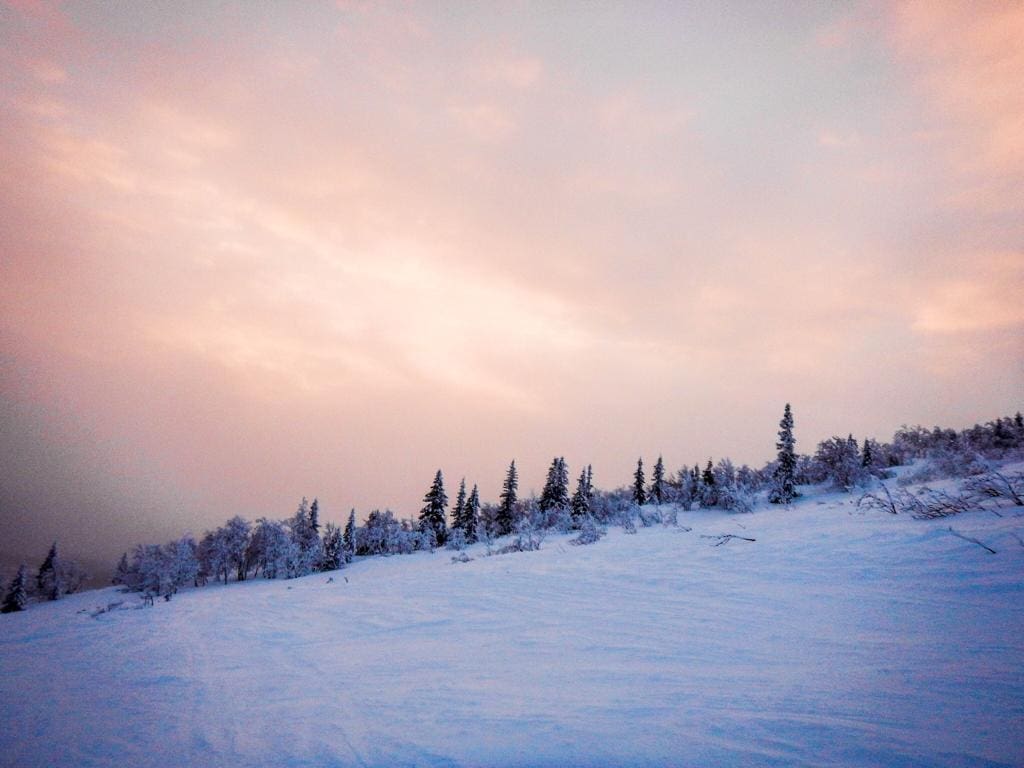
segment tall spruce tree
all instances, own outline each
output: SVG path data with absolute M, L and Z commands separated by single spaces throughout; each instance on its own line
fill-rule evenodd
M 870 469 L 873 465 L 874 458 L 873 457 L 871 443 L 867 437 L 864 437 L 863 446 L 861 453 L 862 467 Z
M 494 533 L 498 536 L 506 535 L 513 532 L 516 522 L 516 510 L 518 483 L 518 475 L 514 459 L 508 469 L 499 500 L 499 505 L 494 521 L 496 529 Z
M 28 602 L 28 578 L 26 566 L 22 563 L 15 577 L 11 581 L 0 612 L 5 613 L 19 612 L 24 610 Z
M 793 433 L 794 422 L 791 410 L 790 404 L 786 403 L 783 416 L 779 424 L 778 441 L 776 445 L 778 453 L 769 500 L 772 504 L 790 504 L 797 495 L 796 489 L 795 474 L 797 460 L 795 452 L 795 441 Z
M 650 500 L 655 504 L 660 505 L 664 503 L 665 499 L 664 465 L 662 456 L 659 455 L 653 471 L 652 482 L 650 489 Z
M 438 469 L 433 482 L 424 498 L 425 506 L 421 509 L 419 517 L 420 530 L 424 532 L 433 532 L 437 546 L 443 546 L 447 539 L 447 529 L 445 516 L 448 500 L 444 488 L 442 471 Z
M 461 478 L 460 484 L 455 503 L 452 512 L 452 521 L 451 528 L 454 530 L 460 530 L 466 533 L 466 508 L 467 498 L 465 478 Z
M 559 508 L 568 509 L 570 505 L 570 501 L 568 489 L 568 470 L 564 457 L 557 457 L 552 461 L 538 506 L 543 513 Z
M 633 501 L 639 506 L 643 505 L 647 502 L 645 476 L 644 474 L 642 456 L 638 461 L 637 467 L 634 474 L 633 495 Z
M 465 504 L 464 516 L 465 526 L 464 530 L 466 543 L 472 543 L 478 540 L 477 528 L 479 524 L 480 514 L 480 502 L 478 489 L 475 483 Z
M 356 533 L 355 512 L 354 508 L 350 510 L 350 514 L 343 533 L 343 542 L 344 558 L 346 563 L 352 562 L 356 549 Z

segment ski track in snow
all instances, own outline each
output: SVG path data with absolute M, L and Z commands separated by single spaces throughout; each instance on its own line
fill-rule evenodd
M 360 560 L 341 572 L 290 581 L 257 581 L 191 590 L 147 609 L 115 611 L 93 618 L 86 611 L 115 600 L 138 601 L 108 588 L 0 618 L 0 690 L 5 726 L 0 733 L 0 764 L 7 766 L 619 766 L 1024 766 L 1024 587 L 1024 516 L 1008 507 L 1003 518 L 979 511 L 930 522 L 856 509 L 850 496 L 835 494 L 739 516 L 710 510 L 679 513 L 689 532 L 659 526 L 628 535 L 615 528 L 595 546 L 568 546 L 567 537 L 549 536 L 541 551 L 483 558 L 483 546 L 469 548 L 474 562 L 452 564 L 449 551 Z M 949 525 L 996 548 L 996 556 L 948 533 Z M 755 537 L 715 547 L 700 534 Z

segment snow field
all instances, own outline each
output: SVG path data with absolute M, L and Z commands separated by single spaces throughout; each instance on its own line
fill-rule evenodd
M 838 494 L 741 515 L 712 511 L 679 512 L 680 529 L 654 527 L 630 536 L 615 528 L 595 546 L 571 547 L 566 536 L 548 536 L 541 551 L 486 557 L 482 544 L 470 548 L 471 563 L 451 563 L 451 551 L 359 560 L 342 571 L 289 581 L 257 580 L 184 592 L 151 608 L 90 615 L 89 610 L 115 600 L 139 601 L 110 589 L 82 594 L 0 618 L 0 691 L 6 727 L 0 735 L 0 763 L 12 766 L 362 766 L 388 765 L 633 766 L 1018 766 L 1024 764 L 1024 545 L 1024 517 L 977 512 L 929 522 L 857 509 L 850 496 Z M 996 556 L 947 532 L 949 525 L 997 549 Z M 716 545 L 708 536 L 728 533 L 757 539 Z

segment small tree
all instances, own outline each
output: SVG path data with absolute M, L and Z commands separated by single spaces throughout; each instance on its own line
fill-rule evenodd
M 19 612 L 24 610 L 28 602 L 28 578 L 26 566 L 22 563 L 15 577 L 11 581 L 0 612 L 5 613 Z
M 633 500 L 636 505 L 641 506 L 645 504 L 647 500 L 645 485 L 645 480 L 642 457 L 638 459 L 637 467 L 634 473 L 633 496 Z
M 778 452 L 772 487 L 769 496 L 769 501 L 774 504 L 781 504 L 788 505 L 797 496 L 795 478 L 796 461 L 795 444 L 793 433 L 794 422 L 791 410 L 790 404 L 786 403 L 783 416 L 779 424 L 778 440 L 776 447 Z

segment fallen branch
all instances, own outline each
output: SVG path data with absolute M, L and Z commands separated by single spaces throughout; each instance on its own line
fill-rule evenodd
M 732 539 L 737 539 L 755 543 L 756 539 L 731 534 L 713 535 L 703 535 L 702 533 L 701 538 L 714 539 L 718 541 L 712 545 L 716 547 L 727 543 Z
M 949 527 L 948 531 L 955 536 L 969 542 L 976 544 L 991 553 L 996 555 L 996 551 L 975 538 L 966 536 L 956 531 L 951 527 Z

